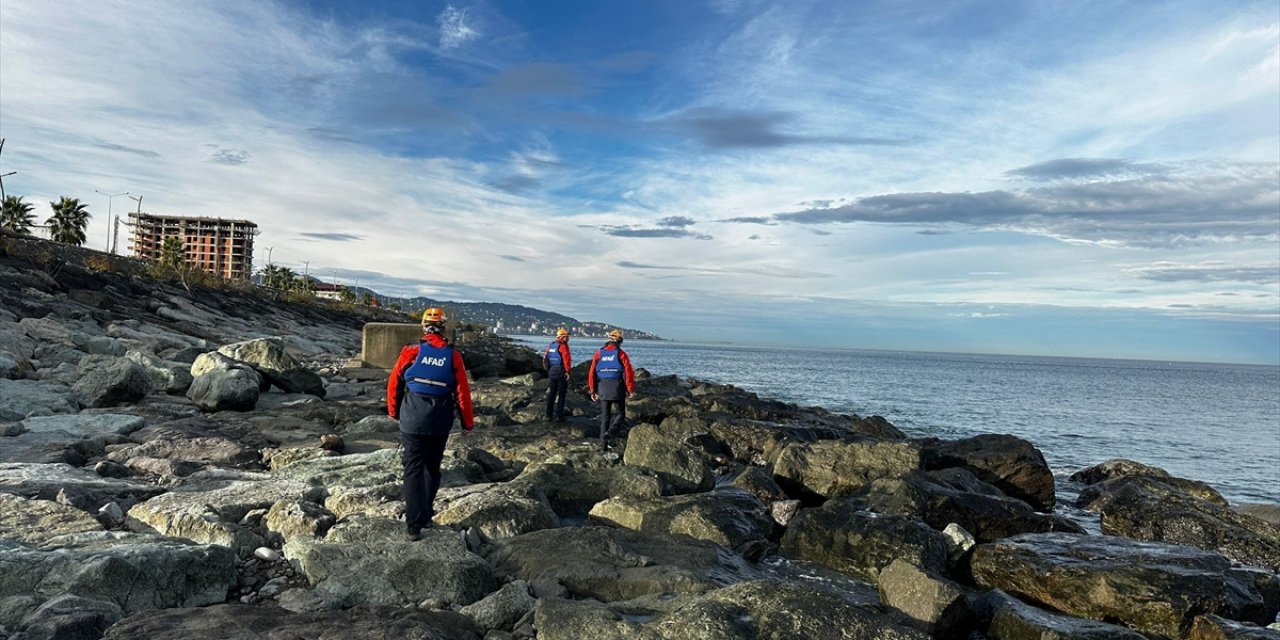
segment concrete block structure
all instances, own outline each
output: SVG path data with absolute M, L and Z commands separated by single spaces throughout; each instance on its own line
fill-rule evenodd
M 250 221 L 203 217 L 163 216 L 140 213 L 129 213 L 133 234 L 131 246 L 134 257 L 155 261 L 161 258 L 164 240 L 169 237 L 177 237 L 182 240 L 186 264 L 231 280 L 247 280 L 252 274 L 254 236 L 258 233 L 256 224 Z
M 410 344 L 416 344 L 422 336 L 422 327 L 418 324 L 373 322 L 364 324 L 362 336 L 362 353 L 361 358 L 366 366 L 388 369 L 393 367 L 403 347 Z

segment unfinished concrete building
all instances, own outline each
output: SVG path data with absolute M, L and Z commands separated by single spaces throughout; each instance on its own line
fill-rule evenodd
M 258 233 L 256 224 L 246 220 L 232 220 L 220 218 L 154 215 L 143 213 L 129 213 L 130 223 L 133 229 L 132 251 L 134 256 L 149 260 L 161 259 L 164 240 L 169 237 L 176 237 L 182 240 L 186 264 L 231 280 L 247 280 L 252 274 L 254 236 Z

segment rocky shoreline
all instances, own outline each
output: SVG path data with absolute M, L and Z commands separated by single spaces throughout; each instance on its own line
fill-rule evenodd
M 47 638 L 435 638 L 444 640 L 989 638 L 993 640 L 1128 638 L 1275 638 L 1280 598 L 1280 527 L 1232 508 L 1212 487 L 1130 461 L 1110 461 L 1075 474 L 1093 535 L 1063 511 L 1053 476 L 1035 446 L 1012 436 L 994 434 L 954 441 L 909 438 L 882 418 L 851 416 L 764 399 L 730 386 L 640 371 L 631 428 L 603 455 L 594 441 L 594 408 L 579 388 L 572 389 L 568 423 L 542 422 L 543 380 L 533 351 L 489 335 L 464 335 L 460 344 L 474 377 L 477 431 L 451 438 L 435 527 L 414 543 L 403 538 L 397 427 L 384 413 L 385 372 L 353 361 L 365 318 L 343 312 L 176 285 L 61 263 L 56 270 L 0 251 L 0 637 L 28 640 Z

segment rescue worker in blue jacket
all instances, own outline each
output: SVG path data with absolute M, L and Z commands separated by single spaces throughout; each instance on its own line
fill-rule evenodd
M 572 365 L 569 344 L 569 331 L 561 326 L 556 333 L 556 341 L 552 342 L 544 351 L 543 358 L 543 365 L 548 374 L 549 384 L 547 393 L 545 417 L 547 421 L 563 422 L 566 418 L 565 405 Z
M 456 411 L 461 414 L 463 433 L 469 433 L 474 427 L 473 405 L 463 356 L 442 336 L 446 318 L 442 309 L 429 307 L 422 315 L 423 336 L 418 344 L 404 347 L 389 377 L 387 388 L 387 415 L 399 421 L 401 435 L 407 534 L 410 540 L 419 540 L 422 530 L 431 527 L 434 514 L 434 501 L 440 485 L 442 459 Z
M 622 332 L 616 329 L 610 332 L 605 346 L 597 351 L 588 370 L 588 385 L 592 400 L 599 402 L 601 414 L 600 421 L 600 437 L 602 450 L 608 450 L 607 438 L 610 432 L 624 425 L 626 418 L 626 400 L 633 397 L 635 380 L 632 366 L 628 356 L 621 348 L 623 340 Z

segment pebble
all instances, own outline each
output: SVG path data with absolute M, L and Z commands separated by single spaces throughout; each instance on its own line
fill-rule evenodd
M 281 558 L 280 553 L 268 547 L 258 547 L 254 552 L 255 557 L 261 560 L 269 562 L 278 562 Z

